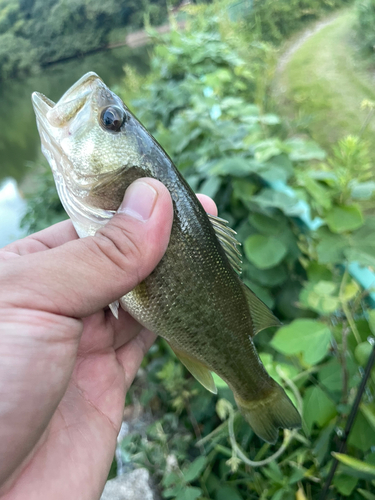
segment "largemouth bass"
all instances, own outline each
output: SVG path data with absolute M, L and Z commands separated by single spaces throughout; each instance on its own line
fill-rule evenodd
M 163 258 L 151 275 L 132 291 L 110 306 L 116 316 L 119 305 L 144 326 L 166 339 L 180 360 L 205 388 L 215 393 L 216 389 L 211 372 L 217 373 L 233 391 L 238 407 L 256 434 L 266 441 L 272 443 L 276 442 L 279 428 L 295 428 L 300 426 L 300 416 L 282 388 L 269 376 L 259 358 L 252 339 L 258 331 L 280 323 L 268 308 L 240 279 L 238 273 L 241 263 L 234 233 L 222 219 L 207 215 L 196 197 L 163 149 L 147 131 L 117 95 L 112 92 L 95 73 L 88 73 L 72 86 L 56 104 L 42 94 L 35 92 L 32 98 L 42 145 L 42 150 L 51 167 L 61 201 L 81 238 L 93 234 L 113 216 L 122 201 L 125 190 L 136 179 L 142 177 L 155 177 L 167 187 L 173 200 L 174 218 L 169 246 Z

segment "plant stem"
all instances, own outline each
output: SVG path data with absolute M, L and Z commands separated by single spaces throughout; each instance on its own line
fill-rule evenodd
M 355 420 L 359 407 L 365 388 L 373 366 L 375 361 L 375 343 L 374 341 L 372 352 L 366 366 L 365 372 L 360 385 L 358 389 L 356 397 L 349 415 L 343 435 L 341 439 L 341 443 L 338 450 L 338 453 L 342 453 L 345 451 L 346 443 Z M 331 468 L 324 486 L 320 496 L 318 500 L 325 500 L 330 486 L 337 468 L 338 466 L 338 460 L 335 458 L 332 464 Z
M 340 286 L 339 294 L 339 298 L 342 306 L 343 311 L 355 338 L 358 344 L 361 343 L 361 339 L 357 328 L 350 310 L 347 303 L 344 298 L 344 288 L 346 284 L 348 273 L 347 267 L 346 266 Z
M 342 347 L 340 355 L 341 362 L 342 368 L 342 403 L 345 404 L 347 403 L 348 393 L 348 381 L 349 377 L 346 359 L 347 343 L 347 336 L 350 330 L 346 327 L 344 327 L 342 333 Z

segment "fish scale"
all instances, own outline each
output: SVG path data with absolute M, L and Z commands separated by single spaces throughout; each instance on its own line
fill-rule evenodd
M 203 386 L 213 392 L 217 391 L 211 373 L 216 372 L 231 388 L 240 410 L 258 436 L 269 442 L 276 442 L 279 428 L 294 428 L 300 426 L 300 416 L 282 388 L 268 375 L 255 349 L 253 337 L 259 330 L 280 324 L 268 307 L 241 281 L 238 274 L 241 264 L 234 233 L 222 219 L 207 215 L 196 197 L 163 149 L 140 123 L 116 94 L 112 93 L 95 73 L 88 73 L 69 89 L 56 104 L 41 94 L 33 93 L 33 103 L 42 144 L 42 149 L 50 164 L 61 200 L 80 237 L 92 235 L 110 219 L 119 207 L 127 187 L 136 179 L 147 176 L 157 179 L 165 185 L 171 194 L 174 210 L 174 217 L 169 244 L 164 256 L 153 272 L 131 292 L 119 299 L 119 304 L 144 326 L 166 339 L 178 357 Z M 111 309 L 116 315 L 118 302 L 111 304 Z

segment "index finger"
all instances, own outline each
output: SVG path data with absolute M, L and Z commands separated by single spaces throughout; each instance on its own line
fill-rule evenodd
M 60 246 L 72 240 L 78 239 L 78 236 L 71 221 L 72 220 L 66 220 L 59 223 L 57 223 L 47 228 L 8 245 L 1 249 L 0 252 L 9 252 L 21 255 L 31 254 Z

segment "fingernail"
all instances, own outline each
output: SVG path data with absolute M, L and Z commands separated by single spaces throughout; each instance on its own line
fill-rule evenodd
M 153 211 L 157 197 L 157 191 L 147 183 L 142 181 L 136 181 L 130 185 L 126 191 L 123 201 L 118 211 L 120 213 L 126 214 L 140 221 L 147 221 L 150 217 Z

